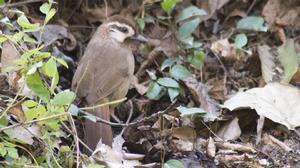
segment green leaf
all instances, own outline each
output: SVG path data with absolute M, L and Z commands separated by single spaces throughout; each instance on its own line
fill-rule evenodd
M 27 109 L 29 110 L 24 111 L 25 116 L 27 121 L 30 121 L 34 119 L 38 119 L 43 117 L 46 116 L 46 109 L 43 105 L 39 105 L 33 108 Z
M 179 88 L 179 86 L 178 82 L 173 79 L 166 77 L 162 78 L 160 78 L 157 80 L 157 84 L 158 83 L 163 86 L 168 87 L 175 88 Z
M 176 5 L 178 3 L 182 1 L 183 0 L 163 0 L 161 3 L 161 8 L 162 6 L 163 10 L 169 14 L 170 14 Z
M 0 117 L 0 127 L 4 127 L 8 125 L 8 123 L 9 123 L 7 118 L 5 114 L 1 119 Z M 0 148 L 1 150 L 1 146 Z
M 182 162 L 179 161 L 174 159 L 172 159 L 168 160 L 165 164 L 164 162 L 164 168 L 185 168 Z
M 297 72 L 298 68 L 298 58 L 294 43 L 294 40 L 290 39 L 288 39 L 283 45 L 278 48 L 278 57 L 284 69 L 283 78 L 282 76 L 281 83 L 288 84 L 292 78 L 295 73 Z
M 195 19 L 188 21 L 182 24 L 179 29 L 178 36 L 179 34 L 179 39 L 185 39 L 189 37 L 190 35 L 191 37 L 192 32 L 197 28 L 200 23 L 200 18 L 195 18 Z
M 28 32 L 29 31 L 35 31 L 39 30 L 40 26 L 39 28 L 40 25 L 37 23 L 33 24 L 29 22 L 29 21 L 25 15 L 21 15 L 17 20 L 17 23 L 24 29 Z
M 263 18 L 259 16 L 260 17 L 253 16 L 249 16 L 247 17 L 246 17 L 242 19 L 238 22 L 237 27 L 239 29 L 249 30 L 258 31 L 267 32 L 267 28 L 268 27 L 264 26 L 264 20 Z
M 0 36 L 0 43 L 2 43 L 8 40 L 6 37 L 2 36 Z
M 21 40 L 22 40 L 23 36 L 24 38 L 24 33 L 22 32 L 17 32 L 19 33 L 15 33 L 12 37 L 12 39 L 13 39 L 18 42 Z
M 192 6 L 194 5 L 190 6 L 186 8 L 182 11 L 176 16 L 176 22 L 179 22 L 192 17 L 196 16 L 200 16 L 207 15 L 206 11 L 197 7 L 198 6 Z
M 50 10 L 51 7 L 49 3 L 44 3 L 40 6 L 40 10 L 43 14 L 47 15 L 47 14 Z
M 29 36 L 26 34 L 24 34 L 23 40 L 26 42 L 30 43 L 37 44 L 37 41 L 33 38 Z
M 148 88 L 146 96 L 150 99 L 153 100 L 158 100 L 166 93 L 166 89 L 163 87 L 159 85 L 155 82 L 153 82 L 155 81 L 151 82 Z
M 31 90 L 36 94 L 43 100 L 45 101 L 49 101 L 50 99 L 50 95 L 49 91 L 45 85 L 44 85 L 42 80 L 40 76 L 36 71 L 34 74 L 30 75 L 26 75 L 25 78 L 26 83 Z
M 53 17 L 56 13 L 56 9 L 52 8 L 49 12 L 50 13 L 47 13 L 45 20 L 45 24 L 47 24 Z
M 75 93 L 71 91 L 67 90 L 66 90 L 62 92 L 60 92 L 55 96 L 53 100 L 53 104 L 58 105 L 70 105 L 71 103 L 75 98 Z
M 49 76 L 50 77 L 54 77 L 58 72 L 57 70 L 57 66 L 56 61 L 52 58 L 50 58 L 46 63 L 44 66 L 44 68 L 45 74 Z
M 242 34 L 238 34 L 235 38 L 235 42 L 234 40 L 235 46 L 236 48 L 240 48 L 240 49 L 245 46 L 248 42 L 247 36 L 243 33 Z
M 79 112 L 79 108 L 75 105 L 73 104 L 72 103 L 69 107 L 68 111 L 74 116 L 78 116 Z
M 53 94 L 55 89 L 56 88 L 59 81 L 59 75 L 57 72 L 52 79 L 51 82 L 50 90 L 49 88 L 51 94 Z
M 206 56 L 206 55 L 203 51 L 199 50 L 195 50 L 193 53 L 193 55 L 189 55 L 188 58 L 187 58 L 190 63 L 197 69 L 201 69 L 205 60 Z
M 32 100 L 25 100 L 27 101 L 23 102 L 23 105 L 29 108 L 30 108 L 34 107 L 38 105 L 38 103 Z
M 42 67 L 43 63 L 42 61 L 41 61 L 37 63 L 31 66 L 31 67 L 26 74 L 29 75 L 31 75 L 36 72 L 39 67 Z
M 0 5 L 4 5 L 5 4 L 5 0 L 0 0 Z
M 165 59 L 162 64 L 161 67 L 162 72 L 165 68 L 170 67 L 176 63 L 176 59 L 172 58 L 167 58 L 169 59 Z
M 0 156 L 4 157 L 7 153 L 7 149 L 5 147 L 3 143 L 0 143 Z
M 59 63 L 67 68 L 68 68 L 68 65 L 65 60 L 64 60 L 60 58 L 56 58 L 56 61 L 59 62 Z
M 17 159 L 19 157 L 18 152 L 16 148 L 6 148 L 7 152 L 7 155 L 12 158 Z
M 145 71 L 148 73 L 148 74 L 151 80 L 156 80 L 157 78 L 156 74 L 154 74 L 156 73 L 148 70 Z
M 168 94 L 171 101 L 173 102 L 178 95 L 179 95 L 180 91 L 180 89 L 178 88 L 168 88 Z
M 204 114 L 206 113 L 203 109 L 199 108 L 189 108 L 180 106 L 180 107 L 175 108 L 181 113 L 181 116 L 186 116 L 194 114 Z
M 138 18 L 137 21 L 137 23 L 140 29 L 143 30 L 144 30 L 145 26 L 145 20 L 142 18 Z
M 169 72 L 170 76 L 176 79 L 183 79 L 191 76 L 192 75 L 187 68 L 179 64 L 178 64 L 174 66 L 170 69 L 171 70 Z

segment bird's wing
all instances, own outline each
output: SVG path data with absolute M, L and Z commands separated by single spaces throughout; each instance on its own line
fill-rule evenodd
M 77 71 L 76 71 L 73 79 L 72 86 L 73 90 L 77 92 L 77 97 L 86 97 L 87 103 L 96 103 L 100 100 L 106 97 L 111 95 L 115 91 L 123 84 L 128 82 L 129 75 L 128 70 L 128 66 L 127 55 L 132 53 L 128 48 L 120 47 L 116 47 L 108 43 L 104 44 L 96 40 L 92 40 L 89 44 L 83 57 L 79 64 Z

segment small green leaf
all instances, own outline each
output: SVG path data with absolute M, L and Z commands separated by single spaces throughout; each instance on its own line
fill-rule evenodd
M 176 59 L 172 58 L 167 58 L 169 59 L 165 59 L 162 64 L 161 67 L 162 72 L 165 68 L 170 67 L 176 63 Z
M 42 61 L 41 61 L 37 63 L 31 66 L 31 67 L 26 74 L 27 75 L 31 75 L 35 73 L 39 67 L 42 67 L 43 63 Z
M 43 3 L 41 7 L 40 5 L 40 11 L 44 14 L 46 15 L 50 10 L 51 7 L 49 3 Z
M 5 147 L 3 143 L 0 143 L 0 156 L 4 157 L 7 153 L 7 149 Z
M 191 76 L 192 75 L 187 68 L 179 64 L 178 64 L 174 66 L 170 69 L 171 70 L 169 72 L 170 76 L 176 79 L 183 79 Z
M 158 83 L 163 86 L 168 87 L 175 88 L 179 88 L 179 86 L 178 82 L 170 78 L 166 77 L 162 78 L 160 78 L 157 80 L 157 84 Z
M 182 162 L 179 161 L 174 159 L 172 159 L 168 160 L 165 164 L 164 162 L 164 168 L 185 168 Z
M 30 43 L 37 44 L 37 41 L 33 38 L 29 36 L 26 34 L 24 34 L 23 40 L 26 42 Z
M 8 123 L 9 123 L 7 118 L 5 114 L 1 119 L 0 117 L 0 127 L 4 127 L 8 125 Z M 1 146 L 0 148 L 1 150 Z
M 52 79 L 51 82 L 50 90 L 49 88 L 51 94 L 53 94 L 55 89 L 56 88 L 59 81 L 59 75 L 57 72 Z
M 31 90 L 36 94 L 43 100 L 45 101 L 49 101 L 50 97 L 50 94 L 47 88 L 44 84 L 40 76 L 36 71 L 34 74 L 30 75 L 26 75 L 25 78 L 26 83 Z
M 199 50 L 195 50 L 193 53 L 193 55 L 189 55 L 188 58 L 187 58 L 190 63 L 197 69 L 201 69 L 205 60 L 206 56 L 206 55 L 203 51 Z
M 180 106 L 180 107 L 175 108 L 181 113 L 181 116 L 186 116 L 194 114 L 204 114 L 206 113 L 203 109 L 199 108 L 189 108 Z
M 140 29 L 143 30 L 144 30 L 145 26 L 145 20 L 142 18 L 138 18 L 137 21 L 137 23 Z
M 64 60 L 60 58 L 56 58 L 56 61 L 59 62 L 59 63 L 67 68 L 68 68 L 68 65 L 65 60 Z
M 248 42 L 247 36 L 243 33 L 242 34 L 238 34 L 235 38 L 235 41 L 234 41 L 236 48 L 240 48 L 240 49 L 245 46 Z
M 52 58 L 50 58 L 46 63 L 44 66 L 45 74 L 49 76 L 49 77 L 53 77 L 58 73 L 57 68 L 56 61 Z
M 180 89 L 178 88 L 168 88 L 168 94 L 170 98 L 171 101 L 173 102 L 178 95 L 179 95 L 180 91 Z
M 0 36 L 0 43 L 2 43 L 8 40 L 6 37 L 2 36 Z
M 21 15 L 17 20 L 17 22 L 22 28 L 26 30 L 26 32 L 31 31 L 35 31 L 39 30 L 40 26 L 39 28 L 40 25 L 37 23 L 33 24 L 29 22 L 29 21 L 25 15 Z
M 239 29 L 249 30 L 258 31 L 267 32 L 267 28 L 268 27 L 264 26 L 264 19 L 262 17 L 258 16 L 259 17 L 253 16 L 249 16 L 247 17 L 246 17 L 242 19 L 238 22 L 237 27 Z
M 284 69 L 284 72 L 281 81 L 281 83 L 288 84 L 292 78 L 295 73 L 297 72 L 298 68 L 298 60 L 297 53 L 295 47 L 294 40 L 292 39 L 288 39 L 283 45 L 278 48 L 278 57 Z
M 163 0 L 161 3 L 161 8 L 162 6 L 163 10 L 169 14 L 170 14 L 176 5 L 178 3 L 182 1 L 183 0 Z
M 63 153 L 70 152 L 71 150 L 69 146 L 64 145 L 60 147 L 59 151 Z
M 166 89 L 163 87 L 159 85 L 155 82 L 153 82 L 155 81 L 151 82 L 148 88 L 146 96 L 150 99 L 153 100 L 158 100 L 166 93 Z
M 23 105 L 29 108 L 30 108 L 34 107 L 38 105 L 38 103 L 32 100 L 25 100 L 27 101 L 23 102 Z
M 16 148 L 6 148 L 7 152 L 7 155 L 12 158 L 17 159 L 19 157 L 18 152 Z
M 198 26 L 200 23 L 200 18 L 195 18 L 195 19 L 188 21 L 181 25 L 179 29 L 178 36 L 179 34 L 179 39 L 185 39 L 189 37 L 192 33 Z
M 73 104 L 72 103 L 69 107 L 68 111 L 74 116 L 78 116 L 79 112 L 79 108 L 75 105 Z
M 196 6 L 192 6 L 194 5 L 190 6 L 186 8 L 182 11 L 176 16 L 176 22 L 179 22 L 192 17 L 197 16 L 202 16 L 207 14 L 205 10 L 201 9 Z
M 46 109 L 43 105 L 39 105 L 33 108 L 27 109 L 29 110 L 24 111 L 25 116 L 27 121 L 30 121 L 34 119 L 38 119 L 43 117 L 46 116 Z
M 24 33 L 22 32 L 17 32 L 19 33 L 15 33 L 12 37 L 12 39 L 13 39 L 18 42 L 21 40 L 22 40 L 23 36 L 24 38 Z
M 71 103 L 75 98 L 75 93 L 71 91 L 67 90 L 66 90 L 62 92 L 60 92 L 55 96 L 53 100 L 53 104 L 58 105 L 70 105 Z
M 53 17 L 56 13 L 56 9 L 52 8 L 49 12 L 50 13 L 47 13 L 45 20 L 45 24 L 47 24 Z

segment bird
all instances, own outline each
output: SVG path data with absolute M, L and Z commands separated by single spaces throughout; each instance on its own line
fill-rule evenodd
M 88 106 L 92 106 L 124 98 L 126 95 L 130 86 L 130 83 L 133 77 L 135 63 L 133 54 L 127 39 L 132 39 L 146 42 L 148 40 L 143 36 L 138 34 L 132 21 L 120 15 L 116 15 L 109 18 L 100 25 L 95 32 L 88 44 L 74 74 L 71 88 L 76 94 L 77 98 L 84 99 Z M 84 138 L 89 148 L 93 150 L 95 149 L 100 139 L 105 144 L 111 146 L 113 135 L 111 126 L 103 123 L 96 123 L 86 119 L 84 122 Z M 88 112 L 105 120 L 110 120 L 111 111 L 113 111 L 113 107 L 105 106 L 90 111 Z

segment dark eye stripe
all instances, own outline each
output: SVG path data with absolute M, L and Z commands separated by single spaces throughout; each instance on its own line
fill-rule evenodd
M 126 27 L 120 27 L 116 25 L 112 25 L 111 27 L 120 31 L 120 32 L 127 33 L 128 33 L 128 28 Z

